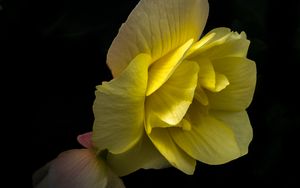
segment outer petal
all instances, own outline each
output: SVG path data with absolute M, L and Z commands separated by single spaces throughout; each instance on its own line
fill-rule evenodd
M 218 28 L 214 29 L 208 33 L 199 41 L 192 46 L 187 53 L 188 54 L 188 58 L 198 57 L 205 57 L 211 59 L 227 57 L 246 57 L 248 49 L 250 42 L 246 37 L 246 35 L 243 31 L 240 35 L 236 32 L 232 32 L 229 28 Z
M 144 127 L 143 123 L 144 119 L 144 102 L 148 76 L 147 77 L 149 62 L 150 64 L 151 59 L 148 55 L 140 54 L 134 59 L 120 77 L 117 78 L 109 82 L 97 87 L 96 98 L 93 108 L 95 117 L 95 120 L 93 128 L 93 135 L 92 139 L 95 146 L 98 150 L 108 149 L 112 153 L 121 153 L 127 150 L 139 141 L 143 133 Z
M 190 121 L 192 129 L 189 131 L 184 131 L 179 128 L 172 128 L 170 131 L 172 137 L 177 144 L 186 152 L 191 156 L 196 159 L 205 163 L 210 164 L 222 164 L 234 159 L 238 158 L 240 155 L 240 151 L 237 144 L 235 139 L 234 134 L 231 129 L 227 127 L 224 123 L 206 114 L 202 114 L 197 108 L 195 104 L 189 112 Z
M 218 93 L 208 92 L 207 93 L 210 105 L 210 108 L 214 109 L 223 110 L 227 110 L 240 111 L 246 109 L 252 101 L 253 94 L 255 89 L 256 79 L 256 67 L 254 62 L 248 59 L 244 58 L 234 57 L 228 58 L 216 59 L 212 61 L 212 62 L 216 71 L 221 73 L 225 75 L 228 79 L 230 84 L 224 89 Z
M 107 162 L 109 165 L 113 170 L 115 172 L 119 175 L 122 176 L 129 174 L 137 170 L 142 168 L 145 169 L 159 169 L 164 168 L 170 166 L 168 162 L 157 150 L 149 139 L 148 136 L 144 135 L 143 139 L 142 139 L 133 147 L 129 150 L 124 153 L 118 154 L 114 154 L 108 153 L 107 158 Z
M 146 115 L 152 113 L 150 114 L 155 114 L 158 118 L 171 125 L 175 125 L 179 123 L 182 119 L 186 113 L 193 99 L 196 86 L 197 86 L 198 74 L 199 69 L 197 63 L 190 61 L 184 61 L 176 70 L 167 82 L 155 92 L 151 95 L 147 97 L 146 104 Z M 150 125 L 156 127 L 157 124 Z
M 131 60 L 140 53 L 145 53 L 151 55 L 153 58 L 153 62 L 165 55 L 169 52 L 185 43 L 190 39 L 197 41 L 202 32 L 207 20 L 208 12 L 208 4 L 207 0 L 145 0 L 141 0 L 129 16 L 127 20 L 121 27 L 108 52 L 107 61 L 108 65 L 112 71 L 114 77 L 118 76 L 126 67 Z
M 223 111 L 213 111 L 209 112 L 216 118 L 220 120 L 226 124 L 234 133 L 237 142 L 241 152 L 241 155 L 244 155 L 248 153 L 248 148 L 251 141 L 253 137 L 253 133 L 251 125 L 246 111 L 235 112 Z
M 125 188 L 121 180 L 107 168 L 104 162 L 96 158 L 96 155 L 87 149 L 74 149 L 62 153 L 46 167 L 48 167 L 47 175 L 40 183 L 36 185 L 36 188 L 87 188 L 85 187 L 94 188 L 106 188 L 112 185 L 117 188 Z
M 163 156 L 168 160 L 170 164 L 187 174 L 193 174 L 193 173 L 195 169 L 196 163 L 195 159 L 194 159 L 188 155 L 175 144 L 169 132 L 169 128 L 156 128 L 152 130 L 151 134 L 149 134 L 149 137 L 153 143 Z

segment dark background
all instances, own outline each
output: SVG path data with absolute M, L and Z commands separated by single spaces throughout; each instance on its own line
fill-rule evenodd
M 29 1 L 0 0 L 0 18 L 1 76 L 4 88 L 1 93 L 9 96 L 1 98 L 6 105 L 4 110 L 9 113 L 2 125 L 3 151 L 4 160 L 2 165 L 8 167 L 5 173 L 11 179 L 6 179 L 12 187 L 30 187 L 32 173 L 61 152 L 69 149 L 82 147 L 76 142 L 76 135 L 92 130 L 93 116 L 92 109 L 95 87 L 105 80 L 110 80 L 111 76 L 106 64 L 106 53 L 120 26 L 125 20 L 138 1 L 134 0 L 110 1 L 43 0 Z M 254 0 L 230 0 L 224 1 L 210 0 L 210 13 L 204 34 L 213 28 L 224 26 L 237 31 L 246 31 L 248 37 L 251 41 L 248 57 L 257 63 L 257 87 L 253 101 L 248 110 L 254 132 L 254 138 L 249 149 L 249 154 L 225 165 L 213 166 L 198 163 L 194 176 L 188 176 L 173 168 L 161 170 L 140 170 L 123 178 L 126 187 L 202 187 L 222 185 L 238 187 L 266 185 L 280 185 L 284 187 L 293 187 L 299 183 L 299 132 L 298 98 L 300 51 L 300 9 L 298 1 Z

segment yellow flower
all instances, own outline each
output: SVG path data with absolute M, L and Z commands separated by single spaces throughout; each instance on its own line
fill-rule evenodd
M 249 43 L 244 32 L 240 34 L 225 28 L 218 28 L 211 31 L 198 41 L 206 22 L 208 14 L 208 0 L 141 0 L 121 27 L 108 52 L 107 63 L 112 72 L 114 79 L 97 87 L 96 98 L 93 108 L 95 117 L 93 132 L 93 141 L 99 152 L 107 148 L 108 152 L 106 159 L 108 163 L 117 174 L 125 175 L 141 168 L 162 168 L 171 165 L 188 174 L 193 174 L 197 160 L 209 164 L 222 164 L 237 158 L 247 153 L 249 144 L 252 139 L 252 129 L 245 109 L 249 106 L 254 92 L 256 80 L 256 67 L 254 62 L 246 58 Z

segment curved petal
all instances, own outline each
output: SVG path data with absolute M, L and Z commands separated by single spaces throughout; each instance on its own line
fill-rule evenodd
M 87 149 L 73 149 L 75 150 L 70 150 L 62 153 L 54 160 L 49 170 L 49 179 L 50 187 L 61 188 L 80 188 L 89 187 L 94 188 L 98 187 L 105 188 L 107 184 L 108 180 L 107 174 L 107 170 L 104 162 L 97 160 L 96 155 Z
M 95 146 L 98 150 L 108 149 L 113 154 L 121 153 L 127 150 L 139 141 L 143 133 L 144 127 L 143 123 L 144 119 L 144 102 L 148 76 L 148 68 L 151 58 L 145 54 L 140 54 L 134 59 L 123 73 L 117 78 L 107 83 L 103 83 L 102 85 L 97 87 L 96 96 L 93 108 L 95 117 L 92 140 Z
M 214 67 L 216 71 L 221 73 L 225 75 L 228 79 L 230 84 L 224 89 L 218 93 L 212 92 L 207 91 L 206 93 L 208 97 L 210 106 L 211 109 L 226 110 L 240 111 L 246 109 L 249 105 L 251 103 L 255 88 L 256 80 L 256 67 L 255 62 L 245 58 L 233 57 L 228 58 L 216 59 L 212 61 Z
M 112 172 L 101 159 L 97 158 L 95 153 L 87 149 L 74 149 L 62 153 L 55 159 L 42 168 L 43 173 L 41 170 L 36 172 L 34 176 L 41 176 L 38 174 L 45 174 L 42 180 L 38 183 L 34 183 L 34 188 L 100 188 L 125 188 L 125 187 L 121 179 Z
M 208 33 L 199 41 L 192 46 L 187 53 L 188 59 L 192 59 L 195 57 L 199 58 L 200 57 L 205 57 L 211 59 L 221 58 L 226 57 L 246 57 L 248 49 L 250 42 L 246 37 L 246 34 L 242 31 L 240 35 L 236 32 L 232 32 L 229 28 L 217 28 L 215 29 L 214 29 Z
M 125 188 L 125 187 L 122 180 L 109 168 L 108 169 L 108 178 L 109 176 L 108 182 L 106 188 Z
M 196 164 L 196 161 L 177 146 L 174 142 L 169 132 L 169 128 L 157 128 L 153 129 L 149 135 L 148 135 L 152 142 L 162 155 L 168 160 L 170 164 L 185 173 L 190 175 L 194 173 L 195 168 Z
M 228 84 L 229 86 L 229 82 L 226 76 L 215 71 L 214 67 L 211 61 L 207 58 L 197 58 L 193 59 L 199 64 L 200 71 L 199 72 L 199 85 L 213 92 L 218 92 L 222 90 L 227 87 Z
M 197 109 L 197 105 L 193 105 L 192 109 L 189 112 L 189 120 L 191 124 L 192 129 L 189 131 L 185 131 L 179 128 L 171 128 L 170 131 L 172 137 L 178 146 L 191 156 L 196 159 L 202 162 L 215 165 L 218 164 L 222 164 L 237 158 L 240 156 L 240 151 L 235 139 L 233 132 L 222 122 L 206 114 L 202 113 Z
M 209 102 L 208 103 L 208 98 L 204 90 L 200 84 L 198 84 L 195 91 L 194 96 L 195 99 L 202 104 L 202 105 L 207 106 Z
M 212 110 L 214 111 L 210 111 L 210 112 L 213 116 L 219 120 L 220 120 L 226 124 L 234 133 L 236 140 L 241 152 L 241 155 L 244 155 L 248 153 L 248 148 L 251 141 L 253 137 L 253 133 L 252 129 L 248 115 L 246 111 L 234 112 L 224 111 L 220 111 Z
M 33 183 L 33 187 L 36 188 L 49 188 L 49 182 L 48 175 L 49 169 L 51 165 L 53 162 L 53 160 L 49 162 L 39 169 L 35 171 L 32 177 L 33 182 L 31 183 Z
M 91 137 L 92 139 L 92 132 L 88 132 L 77 136 L 77 141 L 84 147 L 89 149 L 93 147 Z
M 129 150 L 123 153 L 119 154 L 114 154 L 108 153 L 107 158 L 107 162 L 114 172 L 121 176 L 127 175 L 137 170 L 142 168 L 145 169 L 159 169 L 164 168 L 170 166 L 168 162 L 157 150 L 146 135 L 144 135 L 142 139 L 133 147 Z
M 168 124 L 175 125 L 179 123 L 182 119 L 186 113 L 193 99 L 196 86 L 197 86 L 198 74 L 199 69 L 197 63 L 190 61 L 184 61 L 176 70 L 166 83 L 155 92 L 151 95 L 147 97 L 146 102 L 146 120 L 149 113 L 153 114 Z M 157 128 L 158 124 L 151 124 L 153 126 Z
M 126 67 L 131 60 L 140 53 L 144 53 L 148 54 L 153 58 L 153 62 L 187 42 L 188 40 L 193 39 L 197 41 L 202 32 L 207 20 L 208 12 L 208 4 L 207 0 L 161 0 L 157 1 L 149 0 L 141 0 L 131 13 L 125 23 L 121 27 L 108 52 L 107 59 L 107 63 L 111 70 L 114 77 L 117 77 Z
M 149 70 L 149 77 L 147 90 L 146 95 L 148 96 L 152 94 L 154 92 L 162 85 L 167 81 L 172 74 L 177 68 L 180 64 L 181 63 L 185 53 L 187 50 L 191 45 L 193 41 L 192 39 L 191 39 L 177 49 L 169 53 L 163 57 L 161 58 L 152 65 Z
M 224 89 L 230 84 L 229 81 L 225 75 L 220 73 L 216 72 L 216 81 L 215 88 L 209 91 L 215 92 L 219 92 Z

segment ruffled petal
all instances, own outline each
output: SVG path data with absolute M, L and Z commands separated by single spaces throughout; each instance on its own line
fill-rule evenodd
M 248 148 L 251 141 L 253 137 L 253 133 L 252 129 L 248 115 L 246 111 L 235 112 L 225 111 L 218 111 L 214 110 L 209 112 L 217 119 L 220 120 L 226 124 L 226 126 L 230 128 L 234 133 L 236 140 L 241 152 L 241 155 L 244 155 L 248 153 Z
M 123 153 L 119 154 L 114 154 L 108 153 L 107 158 L 107 162 L 114 172 L 121 176 L 127 175 L 137 170 L 142 168 L 145 169 L 159 169 L 169 167 L 170 165 L 166 159 L 160 154 L 149 139 L 148 136 L 144 135 L 142 139 L 133 147 L 129 150 Z
M 198 57 L 203 57 L 211 59 L 221 58 L 228 57 L 246 57 L 248 50 L 250 42 L 247 38 L 245 33 L 243 31 L 240 35 L 236 32 L 232 32 L 229 28 L 217 28 L 215 29 L 214 29 L 208 33 L 199 41 L 192 46 L 187 53 L 188 58 L 191 59 L 195 57 L 200 58 Z
M 118 77 L 109 82 L 104 83 L 100 86 L 97 86 L 96 97 L 93 108 L 95 117 L 93 129 L 93 138 L 92 136 L 93 143 L 98 150 L 108 149 L 113 154 L 121 153 L 127 150 L 137 143 L 143 134 L 144 126 L 144 102 L 148 76 L 148 68 L 151 58 L 145 54 L 140 54 L 134 59 L 123 73 Z
M 220 73 L 216 72 L 212 63 L 208 58 L 194 58 L 194 59 L 199 65 L 200 70 L 199 73 L 199 84 L 200 86 L 213 92 L 218 92 L 222 90 L 229 85 L 229 82 L 226 76 Z
M 206 93 L 208 97 L 210 106 L 211 109 L 226 110 L 238 111 L 245 110 L 249 105 L 251 103 L 255 88 L 256 80 L 256 67 L 255 62 L 245 58 L 233 57 L 217 59 L 212 61 L 214 67 L 216 71 L 221 73 L 225 75 L 229 81 L 230 84 L 224 89 L 218 93 L 212 92 L 207 91 Z
M 107 63 L 111 70 L 114 77 L 117 77 L 126 67 L 131 60 L 140 53 L 144 53 L 148 54 L 153 58 L 153 62 L 192 39 L 197 41 L 202 32 L 207 20 L 208 12 L 208 4 L 207 0 L 161 0 L 157 1 L 149 0 L 141 0 L 131 13 L 126 21 L 121 27 L 108 52 Z
M 193 41 L 192 39 L 186 42 L 186 43 L 175 50 L 169 53 L 163 57 L 161 58 L 152 65 L 149 70 L 149 77 L 147 90 L 146 95 L 148 96 L 150 95 L 163 85 L 169 78 L 176 69 L 180 64 L 181 63 L 185 53 L 187 50 L 191 45 Z
M 185 173 L 190 175 L 193 174 L 195 169 L 196 163 L 195 159 L 192 158 L 176 145 L 171 136 L 169 132 L 169 128 L 154 128 L 149 135 L 149 137 L 155 146 L 164 157 L 168 160 L 170 164 Z
M 155 115 L 156 117 L 165 122 L 171 126 L 178 124 L 182 119 L 186 113 L 193 99 L 196 86 L 197 86 L 198 74 L 199 69 L 197 63 L 190 61 L 184 61 L 176 70 L 165 84 L 161 87 L 155 92 L 151 95 L 147 97 L 146 102 L 146 120 L 147 122 L 148 115 L 151 114 Z M 149 123 L 149 125 L 156 127 L 162 123 L 155 124 Z
M 237 158 L 240 156 L 240 152 L 239 148 L 235 139 L 234 132 L 229 128 L 222 122 L 204 113 L 201 113 L 201 110 L 199 106 L 193 103 L 188 115 L 188 119 L 192 127 L 190 131 L 185 131 L 179 128 L 171 128 L 170 132 L 173 139 L 179 147 L 191 156 L 196 159 L 202 162 L 215 165 L 218 164 L 222 164 Z

